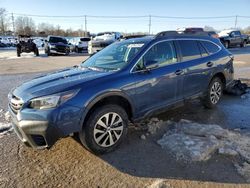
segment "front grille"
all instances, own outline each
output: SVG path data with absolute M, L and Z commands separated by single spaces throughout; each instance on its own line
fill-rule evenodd
M 66 47 L 64 46 L 56 45 L 56 50 L 59 52 L 65 52 L 66 51 Z
M 23 105 L 23 101 L 21 99 L 14 95 L 13 95 L 11 96 L 10 96 L 9 100 L 9 104 L 12 111 L 16 114 L 17 114 L 20 109 L 21 109 Z

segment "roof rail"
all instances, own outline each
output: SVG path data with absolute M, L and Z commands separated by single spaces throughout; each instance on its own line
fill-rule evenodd
M 189 32 L 185 32 L 169 31 L 162 31 L 164 32 L 159 32 L 161 33 L 156 34 L 155 38 L 170 36 L 172 37 L 175 36 L 209 36 L 208 32 L 193 32 L 195 33 Z
M 138 38 L 145 37 L 149 35 L 141 34 L 137 34 L 139 35 L 131 35 L 123 36 L 122 39 L 127 40 L 127 39 Z

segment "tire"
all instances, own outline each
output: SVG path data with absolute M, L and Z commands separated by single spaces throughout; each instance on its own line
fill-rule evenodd
M 215 107 L 218 103 L 220 100 L 222 96 L 224 87 L 222 82 L 220 78 L 218 77 L 216 77 L 212 79 L 205 94 L 205 96 L 206 97 L 202 98 L 202 102 L 205 107 L 211 109 Z
M 17 51 L 17 57 L 20 57 L 21 55 L 21 53 L 18 49 Z
M 122 141 L 126 136 L 127 132 L 128 118 L 127 114 L 123 108 L 117 105 L 105 105 L 98 108 L 93 111 L 90 116 L 84 124 L 83 128 L 81 132 L 79 132 L 79 137 L 83 145 L 89 150 L 96 154 L 103 154 L 111 151 L 118 147 Z M 108 123 L 105 123 L 107 119 L 108 119 Z M 112 118 L 115 117 L 115 119 Z M 112 123 L 113 120 L 113 125 Z
M 79 51 L 78 47 L 75 47 L 75 52 L 78 53 L 79 53 Z
M 246 47 L 246 41 L 243 41 L 240 45 L 241 49 L 242 48 Z
M 36 47 L 34 52 L 36 56 L 39 56 L 39 52 L 38 47 L 37 49 Z
M 71 53 L 70 52 L 69 50 L 66 50 L 65 56 L 67 56 Z
M 50 56 L 51 55 L 50 50 L 49 48 L 44 52 L 48 55 L 46 56 Z
M 225 48 L 229 49 L 227 48 L 229 48 L 229 43 L 230 42 L 226 41 L 224 43 Z

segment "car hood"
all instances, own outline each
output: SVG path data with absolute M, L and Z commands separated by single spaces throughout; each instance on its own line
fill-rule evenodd
M 14 95 L 21 98 L 25 101 L 27 101 L 31 99 L 32 98 L 49 95 L 56 93 L 65 91 L 73 89 L 80 89 L 76 87 L 78 85 L 88 81 L 92 80 L 111 74 L 111 72 L 103 72 L 90 70 L 85 68 L 77 67 L 75 68 L 70 68 L 51 73 L 38 77 L 35 78 L 29 81 L 24 83 L 15 89 L 14 88 L 13 95 Z

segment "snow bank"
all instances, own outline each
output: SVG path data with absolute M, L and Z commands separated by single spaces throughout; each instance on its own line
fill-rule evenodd
M 2 109 L 0 109 L 0 138 L 7 134 L 9 134 L 13 130 L 12 126 L 10 122 L 10 116 L 9 112 L 6 112 Z
M 239 156 L 242 160 L 241 164 L 235 163 L 235 166 L 238 172 L 250 183 L 250 136 L 245 135 L 224 129 L 218 125 L 214 124 L 201 124 L 187 120 L 181 120 L 178 122 L 174 122 L 174 128 L 164 134 L 162 138 L 156 142 L 164 149 L 169 152 L 178 160 L 182 160 L 186 162 L 205 161 L 209 159 L 214 153 L 218 153 L 220 155 L 233 156 Z

